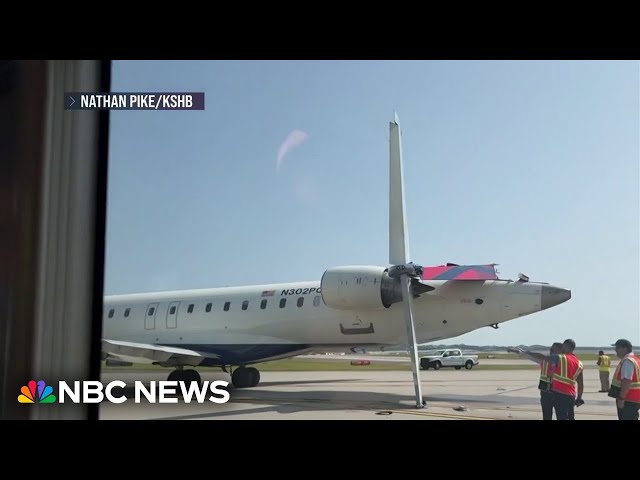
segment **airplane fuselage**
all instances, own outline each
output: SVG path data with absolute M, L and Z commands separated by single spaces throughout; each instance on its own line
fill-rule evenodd
M 307 351 L 343 351 L 356 348 L 374 349 L 378 347 L 407 343 L 401 303 L 377 309 L 339 309 L 328 307 L 323 301 L 320 281 L 290 283 L 107 296 L 104 303 L 104 336 L 110 339 L 183 348 L 202 353 L 206 358 L 200 365 L 243 365 L 302 354 Z M 413 299 L 416 340 L 420 343 L 449 338 L 536 312 L 566 300 L 549 300 L 549 291 L 564 291 L 541 283 L 491 280 L 466 282 L 436 281 L 428 282 L 435 289 Z

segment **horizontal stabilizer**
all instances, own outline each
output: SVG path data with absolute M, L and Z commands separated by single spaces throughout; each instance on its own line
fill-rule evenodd
M 475 280 L 497 280 L 498 276 L 495 268 L 495 264 L 490 264 L 486 265 L 447 265 L 428 267 L 423 267 L 423 280 Z

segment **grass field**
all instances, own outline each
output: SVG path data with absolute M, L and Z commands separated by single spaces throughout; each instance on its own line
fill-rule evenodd
M 407 363 L 378 361 L 372 360 L 370 365 L 356 366 L 350 364 L 351 358 L 327 360 L 298 357 L 261 363 L 253 365 L 261 371 L 343 371 L 347 370 L 358 371 L 411 371 L 411 366 Z M 539 368 L 535 363 L 518 365 L 499 365 L 482 363 L 482 360 L 491 359 L 519 360 L 518 355 L 506 353 L 483 353 L 478 354 L 481 363 L 472 369 L 477 370 L 535 370 Z M 145 364 L 136 364 L 130 367 L 106 367 L 103 361 L 102 367 L 105 372 L 163 371 L 170 372 L 168 368 Z M 595 366 L 598 355 L 594 353 L 578 353 L 578 356 L 588 369 Z M 201 367 L 197 369 L 204 373 L 208 371 L 217 372 L 218 368 Z
M 518 355 L 509 353 L 498 353 L 494 354 L 490 353 L 482 353 L 478 354 L 478 359 L 509 359 L 516 360 L 520 358 Z M 598 357 L 598 353 L 585 353 L 577 352 L 576 354 L 582 362 L 591 362 L 595 363 Z M 611 360 L 615 360 L 615 355 L 609 354 Z
M 251 365 L 262 371 L 342 371 L 346 370 L 359 371 L 410 371 L 411 367 L 409 363 L 391 362 L 380 362 L 372 361 L 370 365 L 356 366 L 350 364 L 350 360 L 324 360 L 297 358 L 279 360 Z M 150 371 L 164 371 L 169 372 L 169 369 L 153 365 L 143 364 L 136 364 L 130 367 L 106 367 L 103 362 L 103 372 Z M 482 363 L 474 367 L 474 370 L 536 370 L 538 367 L 534 364 L 528 365 L 488 365 Z M 219 371 L 218 368 L 211 368 L 203 367 L 197 369 L 204 373 L 208 371 L 214 372 Z
M 350 360 L 318 360 L 295 358 L 262 363 L 254 366 L 262 371 L 325 371 L 348 370 L 358 371 L 375 370 L 385 370 L 410 371 L 411 367 L 409 363 L 390 362 L 378 362 L 372 361 L 370 365 L 356 366 L 350 364 Z M 472 369 L 476 370 L 535 370 L 539 368 L 534 364 L 528 365 L 489 365 L 481 363 Z M 445 370 L 454 370 L 449 368 Z

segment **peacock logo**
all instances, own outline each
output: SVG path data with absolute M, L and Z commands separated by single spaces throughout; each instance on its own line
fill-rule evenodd
M 37 382 L 33 380 L 28 382 L 27 386 L 22 386 L 21 393 L 18 397 L 18 403 L 54 403 L 57 401 L 56 397 L 53 393 L 53 389 L 51 386 L 47 386 L 45 382 L 41 380 Z M 36 386 L 37 388 L 37 397 L 36 394 Z

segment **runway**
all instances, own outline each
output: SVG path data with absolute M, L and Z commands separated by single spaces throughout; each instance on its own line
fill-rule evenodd
M 426 409 L 415 409 L 411 373 L 406 371 L 337 371 L 261 372 L 261 385 L 248 389 L 235 389 L 229 385 L 230 401 L 224 404 L 206 403 L 151 404 L 147 402 L 136 404 L 130 401 L 120 404 L 103 402 L 100 407 L 100 419 L 235 420 L 259 419 L 296 420 L 302 419 L 387 420 L 535 420 L 541 418 L 538 385 L 538 373 L 534 370 L 443 370 L 421 372 L 423 394 L 428 404 Z M 584 405 L 576 409 L 576 420 L 617 420 L 615 401 L 599 391 L 598 370 L 585 370 Z M 103 382 L 121 380 L 132 386 L 135 381 L 166 380 L 166 373 L 125 371 L 107 372 L 103 373 Z M 202 370 L 202 380 L 229 380 L 229 376 L 221 372 Z

